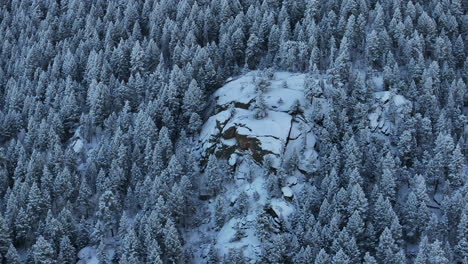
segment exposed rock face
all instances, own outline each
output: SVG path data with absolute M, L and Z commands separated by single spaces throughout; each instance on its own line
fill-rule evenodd
M 376 103 L 374 106 L 373 112 L 369 114 L 369 126 L 372 131 L 376 132 L 380 132 L 387 136 L 393 134 L 394 126 L 391 116 L 404 111 L 409 111 L 411 108 L 411 102 L 406 99 L 402 96 L 393 94 L 389 91 L 385 91 L 381 92 L 375 92 Z
M 276 169 L 284 162 L 292 158 L 298 161 L 293 165 L 303 174 L 312 173 L 317 163 L 317 154 L 314 148 L 316 139 L 309 122 L 305 120 L 316 105 L 306 105 L 304 93 L 304 86 L 305 74 L 279 72 L 275 73 L 273 79 L 259 81 L 258 72 L 250 72 L 236 79 L 232 79 L 214 93 L 213 98 L 215 102 L 212 115 L 203 126 L 200 136 L 200 142 L 202 146 L 202 154 L 206 157 L 213 153 L 220 157 L 227 159 L 233 167 L 236 163 L 237 157 L 248 155 L 261 165 L 266 158 L 271 159 L 271 166 Z M 400 95 L 395 95 L 388 91 L 375 92 L 375 103 L 369 115 L 369 127 L 372 131 L 381 133 L 385 135 L 392 135 L 394 128 L 394 116 L 411 108 L 411 103 Z M 256 111 L 259 104 L 260 93 L 263 100 L 265 118 L 256 119 Z M 314 98 L 315 102 L 322 100 L 322 105 L 327 105 L 326 99 L 321 98 Z M 325 76 L 316 76 L 325 80 Z M 326 89 L 332 90 L 331 86 Z
M 227 254 L 229 249 L 242 247 L 250 255 L 260 259 L 262 243 L 255 230 L 260 211 L 265 225 L 270 233 L 282 233 L 289 229 L 288 219 L 294 217 L 295 203 L 302 198 L 301 191 L 306 186 L 310 186 L 309 180 L 313 179 L 315 169 L 320 167 L 318 163 L 315 132 L 319 134 L 324 125 L 323 116 L 328 113 L 332 97 L 336 91 L 332 84 L 327 82 L 327 75 L 310 76 L 324 85 L 323 92 L 307 96 L 310 101 L 306 102 L 304 92 L 305 74 L 275 73 L 274 78 L 261 83 L 268 83 L 260 96 L 255 84 L 256 72 L 252 72 L 235 79 L 231 80 L 214 93 L 210 116 L 203 126 L 199 139 L 202 157 L 206 158 L 213 154 L 227 160 L 232 170 L 234 182 L 223 195 L 230 207 L 235 208 L 246 197 L 249 204 L 249 211 L 245 217 L 232 217 L 216 234 L 216 248 L 222 254 Z M 370 108 L 368 127 L 376 134 L 386 136 L 392 133 L 394 126 L 394 116 L 408 110 L 410 102 L 401 96 L 392 94 L 387 91 L 379 91 L 375 94 L 375 103 Z M 257 119 L 259 101 L 264 101 L 261 118 Z M 239 239 L 236 234 L 240 228 L 250 235 Z M 211 226 L 206 223 L 204 233 L 211 232 Z M 200 199 L 209 199 L 213 197 L 207 196 Z M 263 162 L 268 158 L 271 163 Z M 202 236 L 197 235 L 195 241 Z M 201 244 L 213 243 L 209 241 Z
M 234 156 L 251 155 L 256 162 L 262 163 L 266 157 L 271 159 L 273 167 L 278 167 L 286 156 L 301 152 L 303 156 L 299 165 L 305 172 L 310 171 L 310 166 L 316 158 L 316 154 L 313 150 L 315 139 L 310 127 L 305 123 L 303 113 L 291 110 L 297 103 L 304 104 L 303 86 L 305 74 L 276 73 L 274 79 L 269 81 L 269 85 L 262 94 L 266 107 L 266 117 L 259 119 L 255 119 L 255 105 L 258 93 L 255 86 L 257 72 L 251 72 L 237 79 L 231 81 L 217 91 L 214 95 L 216 102 L 214 113 L 207 121 L 203 127 L 200 137 L 204 155 L 207 156 L 212 153 L 224 158 L 232 160 Z

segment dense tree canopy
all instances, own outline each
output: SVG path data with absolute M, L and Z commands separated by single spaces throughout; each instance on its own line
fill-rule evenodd
M 224 160 L 212 155 L 204 161 L 193 151 L 201 125 L 208 117 L 210 95 L 228 78 L 252 70 L 307 72 L 304 96 L 312 107 L 325 104 L 326 114 L 316 112 L 310 120 L 316 134 L 320 165 L 314 175 L 308 175 L 303 199 L 294 199 L 295 215 L 290 227 L 276 231 L 278 223 L 259 208 L 257 228 L 262 237 L 261 257 L 267 263 L 443 263 L 467 261 L 468 257 L 468 186 L 466 159 L 468 153 L 467 110 L 468 106 L 467 7 L 461 0 L 406 1 L 350 0 L 319 1 L 315 0 L 148 0 L 142 1 L 4 0 L 0 7 L 0 263 L 76 263 L 78 250 L 88 246 L 95 247 L 100 263 L 193 263 L 193 255 L 183 234 L 196 227 L 205 209 L 195 194 L 206 192 L 214 202 L 215 213 L 210 216 L 218 227 L 248 211 L 249 197 L 241 197 L 242 205 L 231 212 L 223 195 L 227 192 L 225 183 L 233 180 Z M 389 109 L 390 134 L 380 138 L 367 129 L 368 114 L 374 105 L 375 80 L 381 80 L 381 90 L 400 95 L 412 102 L 407 109 Z M 212 244 L 207 251 L 211 262 L 244 263 L 246 257 L 241 250 L 231 249 L 223 258 Z M 286 178 L 282 171 L 268 172 L 270 198 L 278 196 L 277 183 Z M 256 119 L 267 118 L 265 100 L 260 88 L 254 103 Z M 323 75 L 336 89 L 328 92 L 316 75 Z

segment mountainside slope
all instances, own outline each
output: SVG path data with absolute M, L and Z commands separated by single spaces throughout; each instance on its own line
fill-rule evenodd
M 201 177 L 199 198 L 206 201 L 200 203 L 202 224 L 194 230 L 187 233 L 188 248 L 194 252 L 195 262 L 206 262 L 215 255 L 226 256 L 237 251 L 253 263 L 265 257 L 271 246 L 262 239 L 285 235 L 295 239 L 298 217 L 302 217 L 301 212 L 305 201 L 322 195 L 328 179 L 320 180 L 315 170 L 325 167 L 320 162 L 326 161 L 328 151 L 319 152 L 316 145 L 317 134 L 323 134 L 323 117 L 316 118 L 329 112 L 327 105 L 332 99 L 325 96 L 332 94 L 335 89 L 328 81 L 327 76 L 309 76 L 305 74 L 282 72 L 254 71 L 228 80 L 225 85 L 214 93 L 209 117 L 202 127 L 199 138 L 199 151 L 205 163 L 210 163 L 209 159 L 215 157 L 220 160 L 225 160 L 224 170 L 228 172 L 228 176 L 223 176 L 222 191 L 217 193 L 209 192 L 211 165 L 207 164 L 205 174 Z M 395 95 L 388 91 L 379 91 L 381 87 L 375 86 L 375 91 L 364 131 L 368 131 L 370 136 L 388 140 L 395 128 L 393 116 L 401 113 L 412 104 L 400 95 Z M 323 86 L 319 90 L 324 92 L 309 100 L 306 98 L 308 82 Z M 401 199 L 407 196 L 407 192 L 402 189 Z M 208 214 L 212 217 L 204 218 Z

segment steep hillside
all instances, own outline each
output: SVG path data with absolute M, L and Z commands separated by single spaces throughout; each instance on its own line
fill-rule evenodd
M 329 0 L 30 0 L 1 0 L 0 5 L 0 264 L 161 264 L 207 263 L 212 264 L 277 263 L 291 264 L 468 263 L 468 95 L 467 6 L 464 0 Z
M 264 76 L 259 76 L 258 72 L 251 72 L 233 80 L 229 80 L 225 85 L 214 93 L 215 108 L 211 116 L 203 126 L 200 135 L 204 156 L 215 153 L 218 157 L 229 159 L 231 165 L 235 165 L 237 158 L 249 154 L 257 162 L 261 164 L 267 159 L 271 160 L 273 168 L 279 168 L 284 157 L 288 157 L 295 153 L 303 153 L 299 159 L 301 160 L 300 167 L 306 172 L 311 172 L 316 155 L 314 151 L 315 137 L 306 121 L 303 106 L 305 106 L 304 93 L 304 74 L 280 73 L 275 73 L 271 80 L 266 80 Z M 258 92 L 259 85 L 264 85 L 264 91 Z
M 197 150 L 206 164 L 205 172 L 200 181 L 199 203 L 201 224 L 186 234 L 188 243 L 187 247 L 194 252 L 195 263 L 207 262 L 214 256 L 226 256 L 235 249 L 253 264 L 263 258 L 270 249 L 262 242 L 262 236 L 272 237 L 286 234 L 291 239 L 297 231 L 297 217 L 302 217 L 297 211 L 303 207 L 304 199 L 312 199 L 307 194 L 318 198 L 327 186 L 324 180 L 320 180 L 317 172 L 326 158 L 326 151 L 319 152 L 316 145 L 317 135 L 323 133 L 323 117 L 316 118 L 329 112 L 326 106 L 333 100 L 326 96 L 333 94 L 335 89 L 329 82 L 329 76 L 310 75 L 284 72 L 254 71 L 237 77 L 228 79 L 224 85 L 213 94 L 208 118 L 201 128 Z M 362 130 L 368 131 L 370 136 L 386 140 L 393 135 L 395 129 L 394 114 L 404 115 L 404 109 L 412 104 L 401 95 L 396 95 L 388 91 L 380 91 L 381 87 L 374 85 L 373 103 L 369 110 L 366 125 Z M 221 192 L 215 193 L 210 191 L 210 174 L 213 173 L 209 159 L 214 158 L 226 161 L 224 169 L 228 176 L 222 176 L 223 180 Z M 310 82 L 321 86 L 318 93 L 309 100 L 307 94 L 310 90 Z M 396 199 L 405 199 L 407 195 L 407 186 L 399 185 L 402 189 Z

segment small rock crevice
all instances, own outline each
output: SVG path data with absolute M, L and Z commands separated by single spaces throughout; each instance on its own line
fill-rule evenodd
M 283 154 L 284 155 L 287 149 L 287 147 L 290 141 L 291 137 L 290 138 L 293 125 L 294 119 L 295 118 L 293 115 L 293 118 L 291 118 L 289 129 L 285 144 L 284 143 Z

